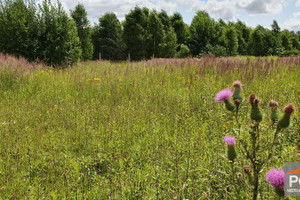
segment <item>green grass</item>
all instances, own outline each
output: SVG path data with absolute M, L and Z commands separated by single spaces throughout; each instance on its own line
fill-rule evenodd
M 268 103 L 270 99 L 278 100 L 281 109 L 286 103 L 292 103 L 300 109 L 300 73 L 299 56 L 286 61 L 259 58 L 225 59 L 205 58 L 208 60 L 165 61 L 133 63 L 82 63 L 72 68 L 62 70 L 44 69 L 32 70 L 28 73 L 15 71 L 6 66 L 0 69 L 0 199 L 185 199 L 236 199 L 236 194 L 231 184 L 231 170 L 226 155 L 226 146 L 223 140 L 224 135 L 234 135 L 237 127 L 232 114 L 226 111 L 221 104 L 214 102 L 214 96 L 218 91 L 231 85 L 234 80 L 242 80 L 246 100 L 241 105 L 240 120 L 245 124 L 250 124 L 248 97 L 251 93 L 256 93 L 261 100 L 264 117 L 262 124 L 263 139 L 267 142 L 275 130 L 268 128 L 270 124 Z M 265 171 L 275 167 L 283 167 L 285 162 L 300 162 L 300 121 L 299 112 L 295 111 L 290 128 L 282 132 L 279 138 L 282 145 L 277 151 L 275 158 Z M 264 199 L 273 199 L 275 194 L 262 175 L 260 196 Z M 250 164 L 237 148 L 238 160 Z M 246 138 L 248 133 L 247 126 L 242 126 L 241 138 Z M 241 167 L 237 167 L 237 172 L 242 172 Z

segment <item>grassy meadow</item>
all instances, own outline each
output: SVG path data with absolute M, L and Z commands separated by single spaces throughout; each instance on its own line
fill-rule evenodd
M 157 59 L 135 63 L 85 62 L 69 68 L 59 70 L 7 56 L 0 55 L 0 199 L 237 199 L 237 195 L 231 183 L 231 169 L 227 159 L 226 146 L 223 139 L 224 135 L 236 135 L 237 126 L 233 114 L 225 110 L 224 105 L 213 100 L 219 90 L 230 87 L 235 80 L 242 80 L 245 99 L 241 105 L 239 119 L 243 125 L 237 138 L 246 140 L 249 136 L 248 123 L 250 125 L 248 96 L 254 92 L 262 101 L 261 106 L 264 116 L 261 126 L 261 142 L 269 142 L 276 128 L 271 128 L 269 116 L 271 112 L 268 103 L 270 99 L 278 100 L 280 109 L 288 103 L 293 103 L 297 109 L 293 114 L 291 126 L 280 133 L 279 138 L 281 145 L 276 151 L 275 156 L 262 173 L 259 199 L 275 199 L 276 195 L 266 181 L 264 175 L 271 168 L 284 166 L 284 162 L 300 162 L 300 57 L 269 58 L 222 58 L 206 57 L 199 59 Z M 237 158 L 236 173 L 243 174 L 243 165 L 251 165 L 237 147 Z M 247 190 L 251 190 L 250 186 L 238 185 L 246 191 L 242 196 L 247 200 Z

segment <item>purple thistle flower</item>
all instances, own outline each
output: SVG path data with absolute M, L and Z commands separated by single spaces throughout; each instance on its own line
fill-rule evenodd
M 230 88 L 226 88 L 226 89 L 219 91 L 214 99 L 216 102 L 221 102 L 229 99 L 233 94 L 232 90 Z
M 278 188 L 283 189 L 284 187 L 284 170 L 282 169 L 278 170 L 274 168 L 274 169 L 269 170 L 266 174 L 266 179 L 270 185 L 271 184 L 274 188 Z
M 235 142 L 235 137 L 233 136 L 226 136 L 225 135 L 224 140 L 227 144 L 229 146 L 234 146 Z

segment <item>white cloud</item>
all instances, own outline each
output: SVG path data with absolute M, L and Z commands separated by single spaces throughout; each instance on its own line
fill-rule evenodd
M 199 10 L 205 10 L 213 17 L 217 19 L 221 18 L 225 20 L 236 20 L 239 12 L 244 11 L 251 14 L 270 14 L 272 15 L 280 13 L 282 11 L 284 4 L 291 0 L 60 0 L 65 10 L 68 11 L 76 6 L 76 4 L 81 3 L 84 5 L 88 13 L 90 20 L 97 23 L 98 18 L 102 16 L 105 12 L 114 12 L 120 20 L 124 20 L 126 14 L 127 14 L 136 6 L 142 7 L 146 7 L 150 9 L 156 9 L 157 11 L 164 10 L 169 14 L 171 14 L 176 10 L 185 10 L 188 12 L 194 13 Z M 295 0 L 300 5 L 300 0 Z
M 293 18 L 290 19 L 285 22 L 284 27 L 284 28 L 289 29 L 296 31 L 299 31 L 300 29 L 300 12 L 296 12 L 298 13 L 293 13 Z
M 277 14 L 281 12 L 286 1 L 287 0 L 250 0 L 252 1 L 244 0 L 240 0 L 242 1 L 237 1 L 236 5 L 237 7 L 245 10 L 250 13 L 257 14 Z
M 231 20 L 235 19 L 236 14 L 237 10 L 235 6 L 234 7 L 234 2 L 237 0 L 225 0 L 221 1 L 213 0 L 209 0 L 205 2 L 201 1 L 200 2 L 196 0 L 192 3 L 195 5 L 193 9 L 194 11 L 201 10 L 206 10 L 212 17 L 217 18 L 221 18 L 225 20 Z
M 295 12 L 294 14 L 293 12 L 293 17 L 285 22 L 284 24 L 284 28 L 289 29 L 296 31 L 299 31 L 300 29 L 300 12 Z M 296 0 L 295 5 L 298 8 L 300 8 L 300 0 Z
M 108 0 L 60 0 L 61 3 L 65 11 L 69 12 L 69 10 L 73 10 L 78 3 L 83 4 L 88 13 L 89 19 L 92 21 L 97 22 L 98 18 L 102 16 L 107 12 L 111 12 L 115 13 L 120 20 L 124 20 L 126 15 L 136 6 L 142 7 L 146 7 L 150 9 L 160 10 L 164 9 L 169 14 L 173 13 L 177 6 L 176 2 L 168 0 L 158 0 L 153 2 L 150 0 L 112 0 L 114 1 Z M 43 0 L 38 0 L 37 3 L 39 3 Z

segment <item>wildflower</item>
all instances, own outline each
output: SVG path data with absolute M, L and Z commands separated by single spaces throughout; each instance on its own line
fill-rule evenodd
M 235 141 L 235 137 L 233 136 L 227 136 L 223 138 L 225 139 L 223 140 L 227 143 L 228 149 L 228 159 L 233 162 L 234 162 L 235 159 L 237 155 L 236 156 L 235 146 L 234 148 Z
M 267 180 L 269 184 L 273 186 L 276 193 L 280 196 L 284 196 L 284 170 L 282 169 L 278 170 L 274 168 L 274 169 L 269 170 L 266 174 L 266 180 Z
M 288 104 L 288 105 L 284 107 L 283 112 L 284 110 L 284 114 L 283 117 L 279 120 L 278 125 L 278 129 L 285 128 L 287 128 L 290 124 L 290 117 L 293 112 L 294 112 L 295 108 L 293 104 Z
M 235 137 L 233 136 L 226 136 L 225 135 L 224 140 L 227 144 L 229 146 L 234 146 L 235 142 Z
M 233 94 L 232 90 L 230 88 L 226 88 L 226 89 L 219 91 L 216 96 L 214 100 L 217 102 L 224 102 L 227 110 L 232 111 L 234 110 L 234 105 L 228 101 L 229 99 Z
M 227 89 L 222 90 L 219 92 L 217 94 L 215 98 L 216 103 L 217 102 L 220 102 L 228 100 L 233 94 L 232 90 L 229 88 L 225 88 Z
M 233 96 L 234 103 L 237 105 L 235 106 L 239 106 L 240 104 L 243 100 L 242 89 L 242 85 L 241 81 L 237 80 L 238 81 L 234 81 L 233 85 L 232 85 L 235 89 Z
M 272 100 L 270 100 L 269 105 L 269 106 L 271 109 L 271 120 L 274 124 L 275 123 L 277 122 L 279 117 L 278 117 L 279 115 L 277 107 L 278 107 L 278 103 L 276 101 Z
M 252 106 L 251 111 L 251 119 L 257 122 L 261 122 L 262 121 L 262 117 L 263 117 L 261 112 L 258 106 L 258 105 L 260 102 L 260 101 L 256 96 L 255 94 L 251 94 L 249 97 L 249 102 L 251 105 Z

